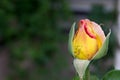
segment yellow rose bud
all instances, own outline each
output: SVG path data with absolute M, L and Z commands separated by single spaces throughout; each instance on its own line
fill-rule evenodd
M 101 25 L 96 24 L 96 23 L 91 21 L 87 19 L 82 19 L 84 20 L 80 20 L 80 22 L 78 24 L 78 28 L 73 38 L 72 43 L 73 54 L 76 58 L 86 60 L 90 60 L 97 52 L 102 46 L 106 38 L 103 31 L 100 26 Z

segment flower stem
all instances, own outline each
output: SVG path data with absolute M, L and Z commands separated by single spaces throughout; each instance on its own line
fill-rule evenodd
M 90 74 L 89 67 L 87 67 L 86 71 L 84 76 L 85 80 L 90 80 Z

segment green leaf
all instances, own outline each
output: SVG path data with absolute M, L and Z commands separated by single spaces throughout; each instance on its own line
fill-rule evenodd
M 71 54 L 74 56 L 73 53 L 72 45 L 72 41 L 74 36 L 75 30 L 75 24 L 77 23 L 74 22 L 69 33 L 69 37 L 68 44 L 68 48 Z
M 120 80 L 120 70 L 113 70 L 111 71 L 106 74 L 105 75 L 102 80 Z
M 81 80 L 82 78 L 83 80 L 83 77 L 90 62 L 89 60 L 86 60 L 74 59 L 73 63 L 76 70 Z
M 106 55 L 108 50 L 109 40 L 111 32 L 111 29 L 107 36 L 104 43 L 100 49 L 93 58 L 93 59 L 97 59 L 101 58 Z

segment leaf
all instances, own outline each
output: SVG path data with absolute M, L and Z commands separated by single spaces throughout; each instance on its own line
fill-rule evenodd
M 82 78 L 83 80 L 83 77 L 90 62 L 89 60 L 86 60 L 74 59 L 73 63 L 76 70 L 81 80 Z
M 68 44 L 68 48 L 71 54 L 74 56 L 73 53 L 72 45 L 72 41 L 74 36 L 75 30 L 75 24 L 77 23 L 74 22 L 69 33 L 69 37 Z
M 113 70 L 111 71 L 106 74 L 105 75 L 102 80 L 120 80 L 120 70 Z
M 109 40 L 111 32 L 111 29 L 107 36 L 104 43 L 100 49 L 93 58 L 93 59 L 97 59 L 101 58 L 106 55 L 108 50 Z

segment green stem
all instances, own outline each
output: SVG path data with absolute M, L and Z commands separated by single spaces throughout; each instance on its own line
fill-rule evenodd
M 86 70 L 84 77 L 84 80 L 90 80 L 90 75 L 89 66 Z

